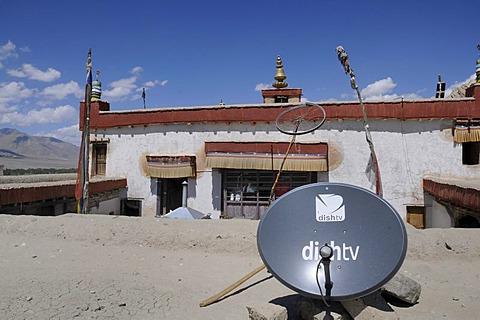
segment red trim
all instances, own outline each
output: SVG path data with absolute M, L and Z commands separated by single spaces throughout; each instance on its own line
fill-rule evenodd
M 91 129 L 97 129 L 130 126 L 134 126 L 158 124 L 177 124 L 231 122 L 274 122 L 279 113 L 296 104 L 283 104 L 279 105 L 273 104 L 217 106 L 161 109 L 139 109 L 121 112 L 105 111 L 100 111 L 104 106 L 105 102 L 91 102 Z M 480 118 L 480 99 L 467 98 L 460 100 L 435 100 L 380 102 L 369 102 L 364 104 L 369 119 L 398 119 L 402 120 L 413 119 L 435 119 L 444 118 L 448 119 L 465 118 Z M 344 119 L 363 119 L 361 108 L 357 102 L 321 102 L 327 114 L 327 120 Z M 85 107 L 82 101 L 79 113 L 83 114 Z M 83 128 L 83 121 L 80 121 L 80 128 Z
M 33 186 L 4 189 L 0 189 L 0 205 L 6 205 L 18 203 L 25 203 L 39 201 L 62 198 L 64 197 L 69 198 L 75 198 L 75 181 L 69 181 L 59 185 L 48 185 L 48 182 L 41 186 Z M 127 179 L 119 179 L 117 180 L 105 180 L 93 182 L 91 181 L 89 185 L 90 187 L 90 194 L 95 194 L 116 189 L 126 188 L 127 184 Z
M 293 96 L 301 96 L 302 94 L 302 89 L 295 89 L 291 88 L 293 89 L 268 89 L 262 90 L 262 96 L 265 97 L 288 96 L 288 97 Z
M 94 182 L 90 181 L 90 193 L 93 194 L 104 192 L 111 190 L 118 189 L 126 188 L 127 186 L 127 179 L 119 179 L 117 180 L 108 180 L 96 181 Z
M 196 157 L 194 156 L 171 156 L 151 155 L 147 155 L 146 158 L 148 163 L 169 164 L 188 164 L 190 165 L 195 163 L 196 161 Z
M 456 206 L 472 210 L 476 212 L 480 212 L 480 190 L 476 189 L 469 188 L 448 184 L 441 183 L 426 179 L 423 179 L 423 187 L 424 191 L 429 193 L 437 199 L 443 201 L 454 204 Z
M 205 151 L 207 154 L 212 152 L 229 153 L 260 153 L 269 154 L 273 152 L 275 154 L 286 154 L 289 144 L 286 142 L 205 142 Z M 323 155 L 328 153 L 328 145 L 325 143 L 314 143 L 310 144 L 306 143 L 296 143 L 293 148 L 290 149 L 290 154 L 321 154 Z
M 211 155 L 216 158 L 220 158 L 253 159 L 266 159 L 270 160 L 272 158 L 269 154 L 263 153 L 253 155 L 250 153 L 246 154 L 232 153 L 215 153 Z M 326 154 L 320 155 L 314 155 L 306 154 L 302 156 L 289 155 L 288 161 L 295 161 L 316 160 L 314 161 L 321 160 L 326 160 L 327 158 Z M 285 155 L 281 154 L 277 154 L 272 159 L 283 159 Z

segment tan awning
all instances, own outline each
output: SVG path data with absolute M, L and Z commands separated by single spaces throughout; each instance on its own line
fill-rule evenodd
M 454 135 L 454 141 L 458 143 L 473 142 L 480 142 L 480 120 L 476 119 L 456 119 L 455 124 L 453 135 Z
M 213 168 L 247 169 L 260 170 L 278 170 L 285 156 L 289 143 L 283 142 L 205 142 L 206 160 L 206 166 Z M 296 143 L 292 147 L 283 167 L 284 171 L 304 171 L 309 172 L 328 171 L 328 148 L 326 143 Z
M 146 172 L 148 176 L 156 178 L 173 178 L 196 177 L 196 160 L 195 156 L 169 156 L 147 155 L 146 158 Z
M 456 126 L 454 132 L 454 141 L 458 143 L 473 142 L 480 142 L 480 126 L 478 127 L 473 126 L 471 127 L 464 127 Z

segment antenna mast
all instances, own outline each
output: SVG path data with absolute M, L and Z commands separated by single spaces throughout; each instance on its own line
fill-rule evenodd
M 381 184 L 380 173 L 379 169 L 378 162 L 374 148 L 373 141 L 371 136 L 366 112 L 361 95 L 360 91 L 355 79 L 355 74 L 350 66 L 349 59 L 348 55 L 345 50 L 342 46 L 337 46 L 336 51 L 340 62 L 345 69 L 345 73 L 350 76 L 351 87 L 356 91 L 361 107 L 362 111 L 364 128 L 367 142 L 369 146 L 370 152 L 370 159 L 367 172 L 373 169 L 375 174 L 375 178 L 376 194 L 381 197 L 383 196 L 383 192 Z
M 85 93 L 85 98 L 86 114 L 84 128 L 84 174 L 83 199 L 83 204 L 82 213 L 86 214 L 90 214 L 89 201 L 89 167 L 90 155 L 89 157 L 90 149 L 90 113 L 92 90 L 92 70 L 91 53 L 91 49 L 89 49 L 88 54 L 86 66 L 87 72 L 86 84 Z

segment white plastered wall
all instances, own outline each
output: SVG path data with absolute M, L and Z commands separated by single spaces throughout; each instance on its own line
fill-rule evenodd
M 143 167 L 146 154 L 173 155 L 195 155 L 197 160 L 197 179 L 188 179 L 189 185 L 188 206 L 201 212 L 211 214 L 213 218 L 218 218 L 221 212 L 221 176 L 218 170 L 205 167 L 204 142 L 209 141 L 250 141 L 289 142 L 291 137 L 278 132 L 273 123 L 215 123 L 204 124 L 174 124 L 116 128 L 97 130 L 96 137 L 108 138 L 106 176 L 127 176 L 128 190 L 128 197 L 142 200 L 142 216 L 155 216 L 157 201 L 156 190 L 152 186 L 151 178 L 146 175 Z M 451 135 L 451 120 L 407 120 L 370 120 L 370 127 L 380 167 L 384 197 L 398 212 L 404 218 L 406 205 L 424 205 L 422 180 L 425 175 L 467 176 L 473 178 L 480 178 L 480 172 L 474 168 L 462 165 L 461 146 L 454 144 Z M 354 120 L 333 120 L 327 122 L 314 133 L 298 136 L 296 142 L 302 143 L 313 142 L 326 142 L 329 147 L 329 172 L 319 174 L 319 181 L 341 182 L 356 185 L 375 192 L 374 187 L 368 180 L 365 172 L 370 153 L 366 140 L 362 121 Z

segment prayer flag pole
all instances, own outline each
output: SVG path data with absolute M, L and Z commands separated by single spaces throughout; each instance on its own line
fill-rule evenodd
M 376 194 L 381 197 L 383 196 L 382 184 L 381 183 L 380 173 L 377 156 L 376 155 L 373 142 L 371 135 L 366 112 L 361 95 L 360 91 L 355 79 L 355 74 L 350 66 L 349 59 L 348 55 L 345 50 L 341 45 L 336 48 L 337 55 L 340 62 L 344 68 L 346 74 L 350 76 L 351 87 L 356 91 L 357 95 L 362 111 L 364 128 L 367 142 L 370 150 L 370 156 L 369 163 L 367 166 L 367 174 L 370 178 L 370 173 L 373 172 L 372 179 L 374 184 L 376 188 Z
M 89 48 L 86 65 L 87 72 L 85 88 L 85 108 L 84 121 L 78 166 L 75 197 L 78 202 L 77 213 L 88 214 L 90 210 L 89 205 L 89 164 L 90 142 L 90 112 L 92 93 L 92 73 L 91 52 Z

